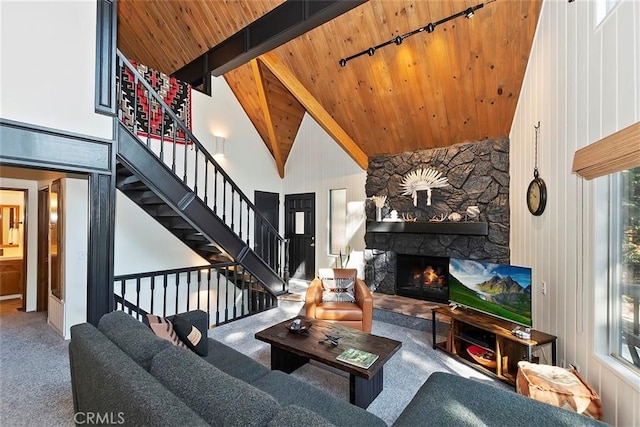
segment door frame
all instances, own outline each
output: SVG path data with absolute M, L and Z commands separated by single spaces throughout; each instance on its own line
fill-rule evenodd
M 37 272 L 36 311 L 48 311 L 49 282 L 49 218 L 50 190 L 48 185 L 38 190 L 38 221 Z
M 28 252 L 27 248 L 28 240 L 28 189 L 8 187 L 0 187 L 0 190 L 3 190 L 23 193 L 23 207 L 22 218 L 19 222 L 23 228 L 22 249 L 22 267 L 21 278 L 22 294 L 20 311 L 26 311 L 27 281 L 27 256 Z
M 264 232 L 265 228 L 257 218 L 254 224 L 253 250 L 273 269 L 277 271 L 278 262 L 281 258 L 278 252 L 278 242 L 273 234 Z M 280 235 L 279 221 L 280 215 L 280 195 L 279 193 L 254 190 L 254 204 L 257 210 Z

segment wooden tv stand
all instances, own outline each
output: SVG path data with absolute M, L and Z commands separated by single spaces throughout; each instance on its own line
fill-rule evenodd
M 460 307 L 453 309 L 449 307 L 438 307 L 432 309 L 432 324 L 433 348 L 444 351 L 484 373 L 491 375 L 511 385 L 515 385 L 517 370 L 517 362 L 521 360 L 533 361 L 533 349 L 551 343 L 551 352 L 552 364 L 556 366 L 556 343 L 557 337 L 531 329 L 531 339 L 521 339 L 511 333 L 516 324 L 495 317 Z M 476 346 L 495 357 L 474 359 L 467 350 L 470 346 Z M 438 342 L 437 333 L 437 324 L 439 316 L 441 323 L 449 325 L 446 334 L 446 340 Z

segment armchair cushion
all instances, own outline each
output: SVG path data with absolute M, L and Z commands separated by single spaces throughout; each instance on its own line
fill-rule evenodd
M 314 279 L 310 284 L 305 297 L 305 312 L 307 317 L 319 319 L 334 322 L 370 333 L 371 331 L 373 312 L 373 299 L 370 290 L 362 280 L 357 278 L 357 269 L 320 269 L 319 276 Z M 327 278 L 353 280 L 353 286 L 355 302 L 335 301 L 325 301 L 323 294 L 323 279 Z
M 323 291 L 322 302 L 329 302 L 333 301 L 338 302 L 349 302 L 354 303 L 355 301 L 354 287 L 355 281 L 353 278 L 322 278 Z
M 349 302 L 339 302 L 331 301 L 329 302 L 324 302 L 316 308 L 315 314 L 317 319 L 328 320 L 355 321 L 361 321 L 363 317 L 362 309 L 356 304 Z

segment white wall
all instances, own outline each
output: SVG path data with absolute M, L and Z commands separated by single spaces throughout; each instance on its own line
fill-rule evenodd
M 48 0 L 42 1 L 4 1 L 0 2 L 0 105 L 0 117 L 57 129 L 111 139 L 112 133 L 111 118 L 94 113 L 96 8 L 97 2 L 89 0 L 63 1 Z
M 594 28 L 595 1 L 580 1 L 569 3 L 563 0 L 545 0 L 510 136 L 511 212 L 511 259 L 514 264 L 531 266 L 533 270 L 533 320 L 535 328 L 558 336 L 558 364 L 575 364 L 600 394 L 604 405 L 605 420 L 611 424 L 623 426 L 640 425 L 640 379 L 628 370 L 611 368 L 612 358 L 597 355 L 596 334 L 604 328 L 602 313 L 606 320 L 606 298 L 596 298 L 606 287 L 606 282 L 595 280 L 596 248 L 606 248 L 606 242 L 596 233 L 595 214 L 605 212 L 607 200 L 594 200 L 594 189 L 597 183 L 585 181 L 571 173 L 573 155 L 576 150 L 640 120 L 640 2 L 623 0 L 598 28 Z M 537 218 L 529 214 L 525 201 L 526 188 L 533 177 L 535 126 L 539 120 L 541 124 L 539 140 L 539 171 L 547 185 L 549 196 L 545 213 Z M 547 283 L 548 294 L 541 294 L 543 281 Z M 551 356 L 547 353 L 543 355 L 548 363 Z
M 114 276 L 194 266 L 206 265 L 206 262 L 121 192 L 116 190 L 116 200 L 114 254 Z
M 215 151 L 214 135 L 226 137 L 225 152 L 225 157 L 218 162 L 241 189 L 249 199 L 253 201 L 255 190 L 278 193 L 282 192 L 282 181 L 279 176 L 275 162 L 269 151 L 223 77 L 213 77 L 212 82 L 212 97 L 193 90 L 193 121 L 192 132 L 196 137 L 206 148 L 213 155 Z
M 71 339 L 70 326 L 86 322 L 87 302 L 87 265 L 88 243 L 88 179 L 66 178 L 62 180 L 62 193 L 64 208 L 63 228 L 64 232 L 63 254 L 64 284 L 63 298 L 64 304 L 64 327 L 63 331 L 65 339 Z
M 366 196 L 365 191 L 366 171 L 360 168 L 316 122 L 306 113 L 286 164 L 283 190 L 285 194 L 315 193 L 316 219 L 316 269 L 335 266 L 335 257 L 328 256 L 328 237 L 329 189 L 347 189 L 348 244 L 353 250 L 349 263 L 349 267 L 358 268 L 360 277 L 364 277 L 363 261 L 365 225 L 364 206 Z

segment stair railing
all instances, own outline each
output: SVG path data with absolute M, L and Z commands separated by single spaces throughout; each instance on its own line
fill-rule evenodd
M 120 121 L 136 135 L 140 132 L 147 133 L 146 142 L 139 137 L 140 143 L 144 145 L 162 161 L 187 186 L 241 239 L 271 267 L 282 280 L 282 289 L 274 289 L 275 292 L 286 292 L 288 288 L 288 257 L 287 242 L 259 211 L 182 121 L 123 54 L 118 50 L 117 102 L 120 107 L 118 115 Z M 125 67 L 134 80 L 132 89 L 134 94 L 133 105 L 123 103 L 123 74 Z M 138 127 L 137 116 L 142 103 L 146 103 L 148 115 L 146 130 Z M 160 117 L 159 135 L 152 137 L 152 122 Z M 123 118 L 126 113 L 133 125 L 128 125 Z M 165 136 L 168 130 L 171 136 Z M 180 132 L 181 138 L 176 137 Z M 140 95 L 147 91 L 145 96 Z
M 215 326 L 223 324 L 273 308 L 277 306 L 277 298 L 260 285 L 256 286 L 258 280 L 248 272 L 237 262 L 201 266 L 116 276 L 114 280 L 114 306 L 116 310 L 125 311 L 140 320 L 148 313 L 164 317 L 196 309 L 204 310 Z

